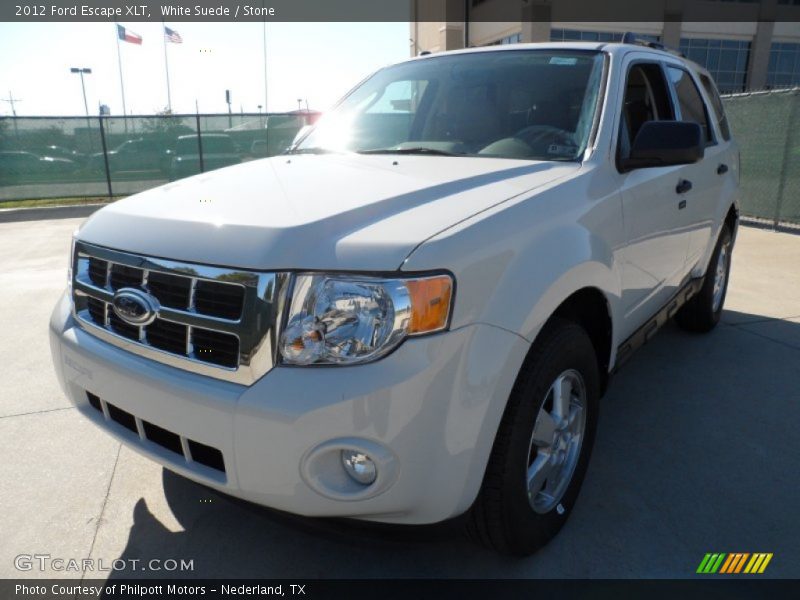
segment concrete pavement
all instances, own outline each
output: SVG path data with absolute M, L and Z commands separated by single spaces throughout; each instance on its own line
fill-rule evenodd
M 742 227 L 737 244 L 723 323 L 710 335 L 691 335 L 669 325 L 616 375 L 604 401 L 594 454 L 581 496 L 569 523 L 555 541 L 533 557 L 520 561 L 499 557 L 467 541 L 452 526 L 386 530 L 353 524 L 292 518 L 220 496 L 167 471 L 123 447 L 79 416 L 64 398 L 52 372 L 47 336 L 48 315 L 65 285 L 69 238 L 81 219 L 0 223 L 0 480 L 0 577 L 82 576 L 82 572 L 19 571 L 13 566 L 16 555 L 40 553 L 62 558 L 127 559 L 191 559 L 195 570 L 182 575 L 214 577 L 691 577 L 705 552 L 774 552 L 767 574 L 776 577 L 800 577 L 800 498 L 797 481 L 800 464 L 800 254 L 800 237 Z M 164 576 L 170 573 L 123 571 L 130 576 Z

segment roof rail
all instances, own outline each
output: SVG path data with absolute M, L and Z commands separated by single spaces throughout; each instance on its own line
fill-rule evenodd
M 681 57 L 685 57 L 685 55 L 680 51 L 667 46 L 660 42 L 636 37 L 636 34 L 632 32 L 625 32 L 622 37 L 621 43 L 643 46 L 668 52 Z

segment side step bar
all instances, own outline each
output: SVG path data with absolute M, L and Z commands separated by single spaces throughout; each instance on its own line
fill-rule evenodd
M 661 327 L 675 315 L 681 307 L 700 291 L 704 278 L 700 277 L 689 280 L 649 321 L 648 321 L 617 347 L 615 366 L 613 372 L 617 372 L 633 354 L 637 350 L 651 339 Z

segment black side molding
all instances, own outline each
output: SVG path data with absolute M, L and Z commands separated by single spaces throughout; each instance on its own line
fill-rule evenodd
M 703 283 L 703 277 L 689 280 L 655 315 L 618 346 L 613 373 L 616 373 L 633 354 L 638 349 L 653 338 L 659 329 L 677 313 L 680 308 L 699 292 Z

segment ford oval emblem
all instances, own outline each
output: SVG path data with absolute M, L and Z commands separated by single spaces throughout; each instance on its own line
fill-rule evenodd
M 155 299 L 148 294 L 140 290 L 132 288 L 122 288 L 115 293 L 112 303 L 114 313 L 125 322 L 131 325 L 138 326 L 144 326 L 148 325 L 154 321 L 157 315 L 158 309 L 158 305 Z

